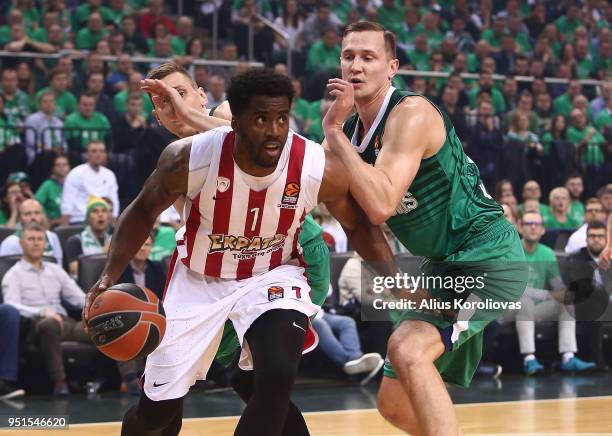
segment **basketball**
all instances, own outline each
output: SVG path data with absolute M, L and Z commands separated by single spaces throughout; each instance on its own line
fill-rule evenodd
M 164 335 L 166 326 L 165 313 L 161 302 L 152 291 L 131 283 L 115 284 L 101 294 L 94 300 L 89 313 L 88 330 L 90 338 L 102 353 L 111 358 L 118 361 L 125 361 L 145 357 L 157 347 Z

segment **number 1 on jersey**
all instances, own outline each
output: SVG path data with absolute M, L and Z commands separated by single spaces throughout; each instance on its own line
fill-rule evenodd
M 260 210 L 259 208 L 254 208 L 249 211 L 252 213 L 253 213 L 253 219 L 251 229 L 251 231 L 255 232 L 257 224 Z

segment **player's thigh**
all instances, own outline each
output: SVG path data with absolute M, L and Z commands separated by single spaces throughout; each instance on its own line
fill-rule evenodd
M 377 407 L 382 416 L 394 425 L 406 430 L 410 429 L 414 432 L 418 430 L 418 423 L 415 411 L 409 396 L 408 387 L 404 387 L 398 379 L 384 376 L 382 380 L 377 399 Z

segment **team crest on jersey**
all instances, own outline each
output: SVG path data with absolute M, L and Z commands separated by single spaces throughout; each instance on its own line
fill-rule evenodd
M 293 182 L 286 184 L 281 202 L 278 207 L 286 209 L 297 209 L 297 202 L 299 197 L 300 189 L 300 184 Z
M 219 252 L 228 250 L 231 251 L 239 251 L 232 256 L 237 259 L 248 259 L 264 255 L 282 248 L 285 243 L 286 236 L 282 234 L 277 234 L 272 237 L 263 237 L 257 236 L 250 238 L 243 236 L 239 236 L 220 234 L 212 234 L 208 236 L 210 240 L 209 253 Z
M 418 207 L 418 201 L 410 192 L 406 192 L 405 196 L 401 200 L 395 211 L 394 216 L 396 215 L 407 214 Z
M 273 286 L 268 289 L 268 299 L 270 302 L 284 297 L 284 288 L 279 286 Z
M 217 180 L 217 190 L 222 193 L 227 191 L 229 189 L 230 185 L 230 181 L 228 178 L 224 177 L 218 177 Z

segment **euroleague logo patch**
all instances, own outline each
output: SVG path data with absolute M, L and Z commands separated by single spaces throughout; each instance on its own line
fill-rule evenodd
M 273 286 L 268 289 L 268 299 L 270 302 L 284 297 L 284 288 L 279 286 Z
M 297 207 L 297 203 L 301 189 L 299 184 L 294 182 L 289 182 L 285 187 L 284 193 L 281 202 L 277 207 L 289 209 L 294 209 Z

